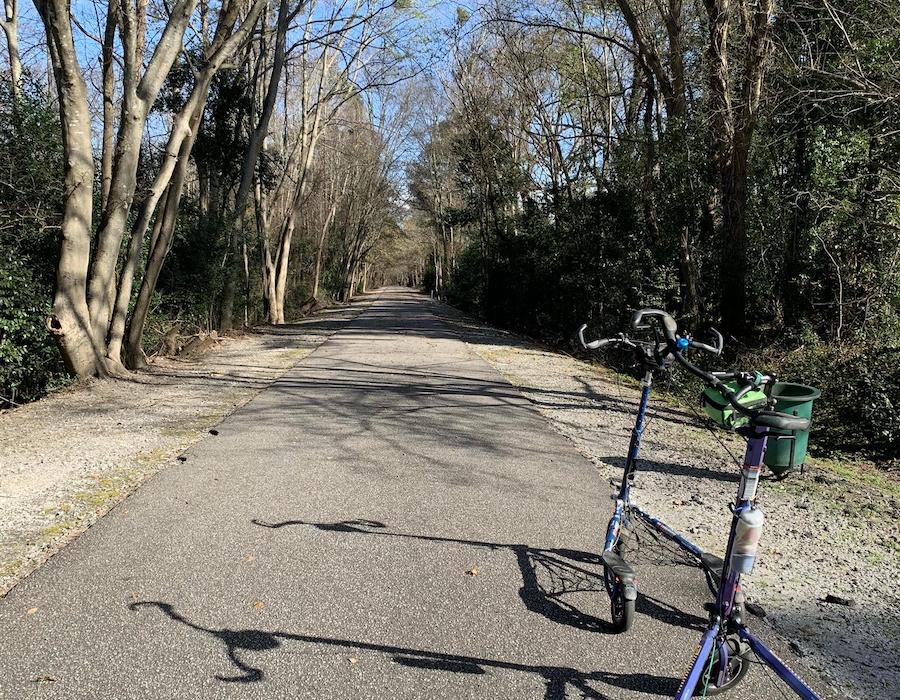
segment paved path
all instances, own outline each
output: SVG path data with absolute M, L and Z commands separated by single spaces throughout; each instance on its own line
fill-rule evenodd
M 567 440 L 552 430 L 528 403 L 437 318 L 427 298 L 393 289 L 380 294 L 354 321 L 220 426 L 219 431 L 190 450 L 186 462 L 162 472 L 0 602 L 0 697 L 130 698 L 252 697 L 267 698 L 594 698 L 671 697 L 698 638 L 704 589 L 698 571 L 683 566 L 645 565 L 640 572 L 644 592 L 634 633 L 612 635 L 596 557 L 609 509 L 608 488 Z M 767 695 L 755 670 L 743 697 Z

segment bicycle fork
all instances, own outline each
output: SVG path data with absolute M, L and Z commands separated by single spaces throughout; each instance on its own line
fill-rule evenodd
M 690 700 L 694 695 L 706 669 L 708 674 L 712 669 L 714 648 L 718 655 L 718 673 L 716 679 L 705 677 L 704 683 L 713 682 L 718 688 L 728 681 L 729 658 L 730 652 L 726 637 L 730 634 L 735 635 L 754 652 L 799 696 L 805 700 L 821 700 L 818 695 L 781 660 L 744 626 L 742 610 L 743 593 L 740 588 L 740 570 L 736 570 L 732 560 L 741 515 L 751 507 L 755 498 L 766 447 L 768 428 L 753 427 L 750 432 L 736 500 L 731 509 L 733 516 L 714 610 L 708 627 L 702 638 L 690 670 L 678 690 L 674 700 Z

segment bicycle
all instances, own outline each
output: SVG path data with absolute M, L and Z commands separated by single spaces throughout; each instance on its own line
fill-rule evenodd
M 579 339 L 586 349 L 595 350 L 610 346 L 616 346 L 632 351 L 643 373 L 641 395 L 618 493 L 614 496 L 615 508 L 608 524 L 601 560 L 604 568 L 604 584 L 610 599 L 613 630 L 617 632 L 627 632 L 633 625 L 638 591 L 633 567 L 622 557 L 620 535 L 622 527 L 630 526 L 632 518 L 637 518 L 673 542 L 694 558 L 704 571 L 710 591 L 715 594 L 714 578 L 721 570 L 723 561 L 706 552 L 651 513 L 638 506 L 632 498 L 631 491 L 637 467 L 641 441 L 646 424 L 646 415 L 655 373 L 666 370 L 674 360 L 666 342 L 657 336 L 652 342 L 629 337 L 622 333 L 615 337 L 586 341 L 584 335 L 586 324 L 578 330 Z M 717 354 L 721 352 L 721 336 L 716 334 L 717 347 L 688 339 L 689 347 Z M 633 330 L 641 329 L 644 317 L 657 309 L 641 309 L 633 315 L 631 323 Z
M 820 700 L 819 696 L 761 641 L 747 629 L 743 619 L 745 597 L 740 586 L 740 576 L 752 571 L 762 524 L 762 512 L 753 504 L 761 474 L 769 430 L 808 431 L 810 419 L 772 411 L 773 402 L 767 399 L 763 406 L 749 406 L 741 400 L 753 391 L 771 387 L 777 379 L 771 375 L 733 371 L 706 373 L 686 359 L 683 353 L 690 348 L 721 355 L 723 337 L 715 330 L 714 346 L 677 333 L 677 324 L 669 314 L 658 309 L 641 309 L 632 316 L 631 327 L 636 330 L 648 328 L 643 324 L 644 318 L 657 319 L 662 329 L 662 339 L 653 326 L 655 341 L 640 341 L 621 335 L 589 342 L 584 339 L 585 324 L 577 332 L 583 346 L 591 350 L 616 345 L 634 350 L 644 368 L 640 402 L 614 511 L 608 525 L 602 560 L 606 590 L 610 596 L 613 625 L 620 632 L 627 631 L 633 624 L 637 588 L 632 567 L 622 558 L 619 537 L 622 526 L 634 516 L 693 556 L 704 572 L 707 585 L 716 599 L 710 610 L 709 623 L 700 642 L 696 656 L 674 699 L 688 700 L 699 690 L 705 696 L 723 692 L 737 685 L 749 671 L 749 656 L 752 651 L 781 678 L 797 695 L 806 700 Z M 729 506 L 732 516 L 724 560 L 705 551 L 659 519 L 635 504 L 630 492 L 637 461 L 654 371 L 668 368 L 674 361 L 715 390 L 746 419 L 746 423 L 735 429 L 748 441 L 735 503 Z M 738 391 L 733 391 L 725 382 L 733 382 Z

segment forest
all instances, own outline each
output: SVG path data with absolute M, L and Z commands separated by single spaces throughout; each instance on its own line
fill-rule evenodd
M 5 71 L 0 84 L 0 405 L 16 407 L 77 378 L 127 376 L 174 337 L 288 323 L 307 312 L 387 283 L 414 286 L 497 325 L 567 350 L 580 323 L 615 333 L 636 306 L 660 306 L 698 335 L 711 325 L 725 333 L 728 362 L 767 367 L 822 389 L 814 437 L 818 450 L 890 459 L 900 456 L 900 4 L 893 0 L 498 0 L 467 5 L 403 0 L 101 0 L 72 4 L 64 0 L 4 1 Z
M 493 322 L 570 350 L 573 331 L 585 320 L 607 336 L 625 328 L 629 310 L 649 305 L 667 309 L 699 336 L 710 324 L 725 334 L 728 362 L 769 369 L 822 389 L 814 436 L 821 450 L 896 456 L 900 447 L 900 45 L 900 5 L 889 0 L 781 0 L 609 0 L 605 2 L 497 3 L 481 9 L 479 30 L 460 33 L 445 88 L 449 104 L 429 125 L 408 175 L 416 222 L 431 250 L 413 278 L 446 299 Z M 460 11 L 464 27 L 475 19 Z

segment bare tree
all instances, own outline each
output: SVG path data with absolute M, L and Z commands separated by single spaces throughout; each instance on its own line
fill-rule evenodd
M 182 45 L 183 36 L 194 8 L 195 0 L 179 0 L 174 4 L 145 68 L 147 9 L 145 0 L 137 0 L 115 4 L 109 9 L 118 14 L 118 25 L 122 51 L 122 107 L 105 205 L 102 211 L 93 257 L 91 251 L 93 160 L 87 87 L 72 36 L 73 18 L 69 4 L 55 0 L 35 0 L 44 26 L 60 107 L 66 163 L 67 192 L 61 236 L 61 250 L 53 314 L 48 321 L 48 326 L 57 339 L 67 365 L 78 376 L 106 375 L 114 365 L 106 359 L 106 342 L 115 291 L 115 271 L 126 222 L 134 195 L 141 141 L 148 113 Z M 109 143 L 104 141 L 104 164 L 108 162 Z
M 226 276 L 221 308 L 219 326 L 220 330 L 229 330 L 232 324 L 233 314 L 233 305 L 239 270 L 238 264 L 242 247 L 242 239 L 244 218 L 252 201 L 251 196 L 256 168 L 264 141 L 269 136 L 269 125 L 274 111 L 286 57 L 286 46 L 288 26 L 291 21 L 302 9 L 305 3 L 301 1 L 292 11 L 287 0 L 280 0 L 275 32 L 276 36 L 272 57 L 272 62 L 259 116 L 250 137 L 248 147 L 244 154 L 239 185 L 236 193 L 233 219 L 228 226 L 228 233 L 230 237 L 230 259 Z M 265 60 L 267 56 L 265 51 L 260 51 L 260 60 Z
M 707 69 L 711 118 L 709 123 L 712 146 L 712 162 L 717 178 L 712 191 L 710 207 L 717 230 L 720 249 L 719 270 L 720 279 L 727 282 L 720 285 L 720 311 L 723 329 L 737 335 L 742 333 L 746 324 L 746 306 L 748 261 L 746 209 L 747 205 L 748 160 L 762 95 L 765 70 L 773 49 L 771 38 L 774 5 L 772 0 L 741 0 L 735 4 L 728 0 L 704 0 L 708 23 Z M 736 47 L 730 46 L 729 38 L 733 28 L 741 30 Z M 735 82 L 733 75 L 741 76 Z
M 213 78 L 250 34 L 268 0 L 256 0 L 235 30 L 234 26 L 240 9 L 239 0 L 232 0 L 222 6 L 214 38 L 205 51 L 205 64 L 195 73 L 193 90 L 174 120 L 160 169 L 132 229 L 128 253 L 122 273 L 110 334 L 109 354 L 115 361 L 119 359 L 125 327 L 125 319 L 141 248 L 152 217 L 161 201 L 162 206 L 157 214 L 158 229 L 150 248 L 149 257 L 129 324 L 125 358 L 128 366 L 134 368 L 145 364 L 141 342 L 152 295 L 160 272 L 170 248 L 189 162 Z
M 20 100 L 22 75 L 22 65 L 19 51 L 18 30 L 18 15 L 17 0 L 4 0 L 4 15 L 0 19 L 0 23 L 6 38 L 10 69 L 10 76 L 13 96 L 15 101 Z
M 57 89 L 65 153 L 65 201 L 60 233 L 60 249 L 52 314 L 48 320 L 48 327 L 58 340 L 63 358 L 71 372 L 79 376 L 106 375 L 103 343 L 99 343 L 92 329 L 87 301 L 87 285 L 92 219 L 93 160 L 87 90 L 74 44 L 68 3 L 64 0 L 36 0 L 35 5 L 44 24 Z

